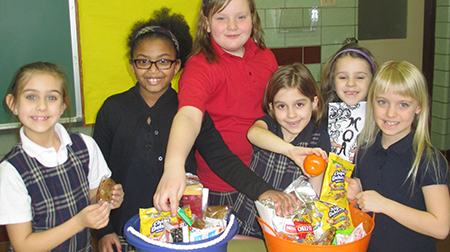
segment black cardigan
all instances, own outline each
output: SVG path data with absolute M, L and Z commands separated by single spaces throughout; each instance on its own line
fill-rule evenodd
M 139 92 L 139 83 L 124 93 L 111 96 L 104 103 L 98 113 L 93 136 L 100 148 L 112 172 L 112 178 L 118 183 L 124 183 L 134 143 L 139 136 L 136 133 L 138 125 L 146 121 L 149 116 L 151 119 L 152 129 L 158 130 L 158 134 L 154 136 L 154 141 L 157 146 L 153 148 L 157 157 L 161 156 L 163 161 L 165 156 L 171 125 L 178 107 L 177 93 L 170 87 L 151 108 L 145 102 Z M 201 129 L 194 146 L 200 153 L 210 167 L 219 177 L 250 198 L 256 200 L 260 195 L 268 190 L 275 190 L 272 186 L 268 184 L 247 167 L 238 157 L 231 152 L 216 129 L 212 120 L 206 112 Z M 121 235 L 126 219 L 138 213 L 138 208 L 132 213 L 121 211 L 122 207 L 111 212 L 110 221 L 107 227 L 96 232 L 99 240 L 105 235 L 114 232 Z M 186 171 L 195 173 L 195 160 L 192 150 L 186 162 Z M 164 162 L 156 159 L 151 165 L 157 165 L 162 172 Z M 145 193 L 147 197 L 153 197 L 154 192 L 132 192 L 137 194 Z

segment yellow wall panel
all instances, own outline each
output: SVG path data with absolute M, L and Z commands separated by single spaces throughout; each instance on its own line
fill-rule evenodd
M 191 28 L 191 34 L 194 36 L 195 24 L 201 0 L 188 1 L 180 0 L 135 0 L 131 1 L 115 0 L 78 0 L 79 34 L 81 60 L 83 107 L 85 124 L 89 125 L 95 123 L 96 114 L 106 98 L 110 96 L 127 90 L 134 85 L 136 81 L 129 67 L 127 56 L 127 38 L 131 28 L 136 21 L 148 19 L 154 11 L 164 6 L 171 8 L 173 13 L 180 13 L 184 15 Z M 174 81 L 175 89 L 178 81 Z

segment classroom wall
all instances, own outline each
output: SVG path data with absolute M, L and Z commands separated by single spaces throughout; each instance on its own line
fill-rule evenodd
M 357 37 L 357 26 L 358 0 L 339 0 L 337 7 L 319 8 L 319 20 L 315 31 L 305 31 L 310 25 L 309 12 L 312 6 L 320 6 L 320 0 L 255 0 L 262 22 L 265 33 L 265 38 L 267 46 L 275 51 L 281 49 L 292 48 L 292 50 L 314 48 L 320 48 L 320 59 L 315 63 L 308 63 L 302 59 L 311 71 L 318 82 L 320 82 L 320 76 L 321 66 L 335 51 L 339 49 L 346 38 L 351 37 Z M 450 93 L 450 0 L 437 0 L 436 41 L 436 54 L 433 98 L 432 140 L 437 147 L 443 150 L 450 149 L 450 110 L 448 105 Z M 6 130 L 0 132 L 0 157 L 4 156 L 17 141 L 17 130 Z M 71 131 L 80 131 L 90 135 L 93 127 L 82 127 L 78 125 Z M 283 16 L 283 24 L 288 32 L 283 32 L 279 25 Z
M 450 0 L 437 0 L 435 40 L 435 51 L 434 74 L 433 86 L 432 105 L 431 138 L 434 145 L 442 150 L 450 150 Z

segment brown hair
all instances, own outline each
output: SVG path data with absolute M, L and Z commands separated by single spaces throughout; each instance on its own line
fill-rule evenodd
M 332 102 L 336 102 L 340 101 L 340 100 L 335 91 L 335 73 L 336 63 L 341 59 L 348 56 L 365 60 L 370 68 L 372 74 L 372 78 L 374 77 L 376 70 L 378 66 L 373 56 L 369 50 L 363 47 L 357 46 L 359 45 L 355 43 L 351 43 L 345 45 L 338 50 L 333 56 L 329 58 L 323 68 L 321 80 L 321 91 L 325 104 L 327 105 Z M 323 116 L 327 116 L 327 111 L 325 110 Z
M 13 80 L 11 85 L 9 94 L 13 95 L 12 105 L 16 104 L 16 99 L 19 97 L 25 86 L 35 75 L 40 74 L 48 74 L 52 75 L 60 81 L 62 93 L 61 94 L 63 102 L 70 111 L 70 107 L 71 103 L 67 85 L 67 81 L 66 76 L 62 70 L 58 65 L 52 63 L 44 62 L 35 62 L 24 65 L 20 68 L 16 74 Z
M 262 104 L 263 111 L 275 119 L 274 113 L 270 108 L 270 104 L 273 103 L 275 95 L 283 88 L 295 88 L 305 96 L 309 98 L 313 103 L 316 96 L 318 100 L 316 109 L 312 112 L 312 118 L 317 127 L 323 111 L 323 100 L 314 78 L 306 66 L 300 63 L 293 63 L 295 64 L 282 66 L 276 71 L 272 75 L 268 82 L 263 99 Z
M 217 61 L 216 54 L 212 47 L 210 34 L 207 31 L 207 23 L 205 19 L 206 18 L 210 19 L 214 14 L 219 12 L 226 8 L 231 1 L 232 0 L 212 0 L 208 1 L 203 1 L 199 12 L 196 27 L 196 31 L 193 50 L 191 56 L 191 57 L 201 52 L 204 54 L 208 62 L 212 64 Z M 252 32 L 251 37 L 255 42 L 262 50 L 266 48 L 263 37 L 264 33 L 261 25 L 261 21 L 256 9 L 256 5 L 254 0 L 247 0 L 250 10 L 252 17 Z

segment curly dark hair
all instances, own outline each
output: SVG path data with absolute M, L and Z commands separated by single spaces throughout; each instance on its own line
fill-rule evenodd
M 181 60 L 181 67 L 183 67 L 192 49 L 193 44 L 193 40 L 190 32 L 190 28 L 183 15 L 176 13 L 171 14 L 171 8 L 163 7 L 160 9 L 154 11 L 152 16 L 149 20 L 139 21 L 134 24 L 128 37 L 128 46 L 129 50 L 127 56 L 132 60 L 134 50 L 142 40 L 149 38 L 157 38 L 164 39 L 172 45 L 176 52 L 176 57 Z M 174 34 L 179 44 L 179 52 L 176 49 L 175 43 L 165 34 L 157 32 L 148 32 L 136 38 L 136 34 L 142 29 L 148 26 L 160 26 L 165 28 Z

